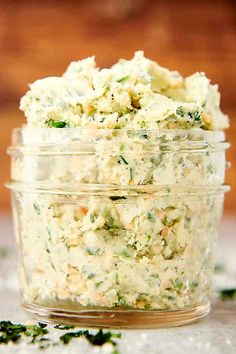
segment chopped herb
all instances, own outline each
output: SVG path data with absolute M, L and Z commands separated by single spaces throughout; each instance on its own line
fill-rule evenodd
M 130 168 L 130 180 L 133 180 L 133 170 L 134 169 Z
M 232 288 L 228 289 L 224 289 L 220 291 L 220 296 L 221 300 L 225 301 L 230 300 L 235 300 L 236 298 L 236 288 Z
M 114 201 L 122 199 L 126 199 L 126 197 L 122 196 L 110 196 L 110 198 L 113 202 Z
M 178 290 L 182 290 L 184 287 L 184 286 L 183 282 L 179 279 L 178 278 L 174 281 L 176 282 L 172 282 L 174 289 Z
M 120 146 L 120 150 L 122 153 L 125 149 L 125 144 L 121 143 Z
M 121 163 L 123 160 L 123 164 L 124 162 L 127 166 L 128 164 L 128 163 L 125 158 L 121 155 L 120 154 L 118 161 L 118 163 Z
M 183 157 L 181 157 L 178 162 L 178 164 L 184 166 L 184 161 Z
M 93 212 L 91 215 L 90 213 L 90 219 L 91 223 L 94 223 L 96 218 L 96 216 Z
M 216 264 L 215 267 L 215 273 L 219 273 L 224 271 L 224 265 L 222 264 Z
M 140 121 L 142 122 L 138 122 L 138 123 L 142 129 L 146 127 L 146 122 L 144 121 Z
M 10 321 L 1 321 L 0 324 L 0 335 L 1 333 L 0 340 L 0 344 L 9 344 L 7 343 L 12 342 L 14 343 L 18 341 L 21 337 L 21 334 L 25 332 L 26 332 L 27 329 L 26 326 L 19 324 L 14 324 Z
M 207 171 L 211 174 L 212 174 L 216 171 L 215 170 L 212 164 L 208 164 L 207 167 Z
M 55 325 L 54 328 L 62 330 L 74 329 L 76 327 L 72 325 L 68 325 L 58 324 L 59 325 Z
M 109 331 L 105 333 L 101 328 L 96 334 L 92 334 L 87 330 L 80 330 L 75 332 L 71 332 L 67 333 L 60 337 L 60 339 L 64 344 L 68 344 L 73 338 L 84 337 L 92 344 L 96 346 L 101 346 L 106 343 L 110 343 L 115 346 L 118 344 L 111 339 L 114 338 L 120 338 L 122 334 L 117 333 L 113 333 Z
M 194 112 L 192 113 L 193 112 L 189 113 L 189 115 L 195 122 L 201 122 L 201 114 L 197 111 Z
M 148 139 L 149 137 L 149 135 L 147 131 L 145 129 L 144 131 L 140 131 L 138 134 L 139 137 L 143 139 Z
M 184 117 L 185 114 L 182 106 L 178 106 L 180 107 L 177 107 L 176 112 L 176 114 L 182 117 Z
M 86 252 L 90 255 L 98 255 L 100 251 L 100 248 L 94 247 L 86 247 Z
M 24 336 L 32 337 L 31 343 L 42 341 L 42 337 L 44 337 L 47 333 L 48 335 L 48 330 L 44 328 L 48 325 L 42 323 L 38 323 L 38 325 L 28 325 L 14 324 L 10 321 L 1 321 L 0 324 L 0 344 L 7 344 L 10 342 L 14 342 L 14 343 L 21 339 L 22 334 L 26 335 Z
M 31 337 L 32 339 L 30 343 L 34 344 L 37 343 L 39 349 L 46 349 L 52 346 L 58 345 L 60 342 L 51 342 L 49 338 L 44 336 L 50 332 L 46 328 L 48 324 L 41 323 L 30 325 L 15 324 L 10 321 L 0 321 L 0 344 L 16 343 L 23 337 L 21 336 Z M 83 337 L 88 340 L 90 344 L 97 346 L 101 346 L 106 343 L 111 343 L 115 348 L 118 344 L 112 339 L 121 337 L 120 333 L 105 332 L 100 329 L 96 334 L 92 334 L 87 330 L 81 330 L 72 332 L 68 332 L 63 335 L 59 337 L 60 341 L 64 344 L 68 344 L 73 338 Z M 59 324 L 53 327 L 56 329 L 65 330 L 73 329 L 75 327 L 72 325 L 67 325 Z M 118 350 L 114 350 L 112 354 L 119 354 Z
M 155 220 L 153 214 L 151 212 L 147 212 L 147 217 L 150 222 L 154 222 Z
M 51 119 L 50 119 L 46 121 L 46 124 L 50 127 L 59 128 L 63 128 L 67 125 L 66 122 L 62 121 L 55 121 Z
M 117 80 L 117 82 L 122 83 L 123 83 L 129 79 L 131 77 L 129 76 L 125 76 Z
M 33 206 L 37 214 L 40 215 L 40 206 L 39 208 L 38 204 L 34 203 Z
M 27 330 L 24 334 L 27 336 L 32 337 L 32 339 L 31 343 L 35 343 L 38 339 L 39 336 L 41 340 L 41 337 L 47 334 L 48 334 L 48 330 L 44 328 L 48 325 L 44 325 L 40 323 L 40 325 L 27 325 Z
M 200 284 L 196 281 L 193 281 L 190 285 L 191 290 L 195 290 L 198 286 Z

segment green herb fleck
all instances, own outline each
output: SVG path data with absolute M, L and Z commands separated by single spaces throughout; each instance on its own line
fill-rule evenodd
M 235 300 L 236 298 L 236 288 L 232 288 L 228 289 L 222 289 L 220 292 L 220 296 L 221 300 L 226 301 L 231 300 Z
M 121 155 L 120 154 L 118 161 L 118 163 L 121 163 L 122 162 L 126 164 L 127 166 L 128 164 L 128 163 L 125 158 Z
M 122 196 L 110 196 L 110 198 L 113 202 L 114 201 L 122 199 L 126 199 L 126 197 Z
M 58 324 L 59 325 L 55 325 L 54 327 L 55 329 L 66 330 L 73 329 L 76 327 L 72 325 L 68 325 Z
M 98 255 L 100 251 L 100 248 L 94 247 L 86 247 L 86 252 L 90 255 Z
M 150 222 L 154 222 L 155 220 L 153 214 L 151 212 L 147 212 L 147 217 Z
M 129 76 L 125 76 L 117 80 L 117 82 L 122 83 L 123 83 L 129 79 L 131 77 Z
M 96 214 L 95 213 L 91 213 L 90 215 L 90 219 L 91 223 L 94 223 L 96 219 Z
M 219 263 L 215 265 L 215 273 L 220 273 L 224 271 L 224 265 L 223 264 L 219 264 Z
M 182 117 L 184 117 L 185 113 L 184 114 L 183 106 L 179 106 L 178 108 L 177 106 L 176 113 L 176 114 Z
M 133 170 L 134 169 L 130 168 L 130 180 L 133 180 Z
M 122 143 L 120 145 L 120 150 L 122 153 L 125 149 L 125 145 L 126 144 Z
M 212 164 L 208 164 L 207 167 L 207 171 L 211 174 L 213 174 L 215 171 L 214 166 Z
M 179 165 L 184 166 L 184 161 L 183 157 L 181 157 L 178 162 Z
M 7 343 L 12 342 L 14 343 L 18 341 L 21 337 L 21 334 L 27 330 L 26 326 L 19 324 L 14 324 L 10 321 L 1 321 L 0 324 L 0 335 L 1 333 L 0 340 L 0 344 L 9 344 Z
M 174 281 L 176 282 L 172 282 L 174 289 L 178 290 L 178 291 L 183 289 L 184 287 L 184 285 L 182 281 L 178 278 Z
M 119 338 L 122 336 L 119 333 L 105 332 L 101 329 L 95 334 L 91 334 L 88 330 L 82 330 L 74 332 L 71 332 L 67 333 L 60 337 L 60 339 L 64 344 L 68 344 L 73 338 L 84 337 L 92 344 L 96 346 L 101 346 L 106 343 L 111 343 L 114 347 L 118 344 L 111 339 L 114 338 Z
M 62 121 L 56 121 L 52 119 L 50 119 L 46 121 L 46 124 L 50 127 L 59 128 L 63 128 L 67 125 L 66 122 Z
M 40 215 L 40 208 L 38 204 L 34 203 L 33 206 L 37 214 Z
M 198 111 L 194 111 L 196 112 L 189 113 L 189 116 L 196 122 L 201 122 L 201 115 Z

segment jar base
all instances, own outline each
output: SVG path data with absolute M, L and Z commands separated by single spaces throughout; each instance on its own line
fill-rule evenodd
M 68 324 L 83 327 L 107 328 L 122 329 L 141 329 L 162 328 L 180 326 L 192 323 L 206 316 L 210 311 L 210 303 L 193 308 L 181 310 L 158 310 L 154 311 L 138 310 L 103 310 L 105 311 L 93 310 L 73 311 L 51 308 L 42 307 L 38 305 L 23 303 L 22 305 L 24 309 L 31 313 L 33 317 L 41 321 L 47 322 Z

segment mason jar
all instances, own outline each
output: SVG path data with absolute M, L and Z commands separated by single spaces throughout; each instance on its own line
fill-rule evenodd
M 197 129 L 187 130 L 144 130 L 68 128 L 58 129 L 43 128 L 39 129 L 25 127 L 13 130 L 13 145 L 7 150 L 11 156 L 11 180 L 6 185 L 11 189 L 16 238 L 19 248 L 19 264 L 23 307 L 41 319 L 87 326 L 123 328 L 144 328 L 174 326 L 190 323 L 209 313 L 212 289 L 212 278 L 215 262 L 218 228 L 222 213 L 224 194 L 230 187 L 224 185 L 225 167 L 225 151 L 228 146 L 223 132 Z

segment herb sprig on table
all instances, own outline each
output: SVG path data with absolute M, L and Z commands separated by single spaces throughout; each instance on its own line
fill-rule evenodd
M 220 292 L 220 296 L 221 300 L 225 301 L 232 300 L 236 300 L 236 288 L 231 288 L 229 289 L 222 289 Z
M 87 330 L 70 331 L 65 333 L 59 337 L 60 341 L 56 342 L 51 341 L 46 335 L 49 334 L 49 330 L 46 328 L 48 324 L 40 323 L 31 325 L 15 324 L 10 321 L 0 321 L 0 344 L 17 343 L 25 337 L 31 337 L 29 344 L 38 344 L 39 349 L 46 349 L 51 346 L 59 345 L 61 342 L 65 345 L 71 342 L 75 338 L 83 337 L 91 344 L 95 346 L 101 346 L 107 343 L 111 343 L 115 347 L 117 347 L 117 343 L 113 339 L 122 337 L 120 333 L 113 333 L 109 331 L 104 331 L 101 329 L 95 334 L 91 333 Z M 54 326 L 55 330 L 56 329 L 67 331 L 76 328 L 71 325 L 65 325 L 59 324 Z M 118 354 L 118 350 L 116 349 L 112 352 Z

